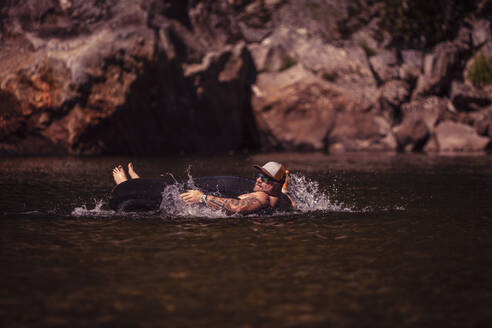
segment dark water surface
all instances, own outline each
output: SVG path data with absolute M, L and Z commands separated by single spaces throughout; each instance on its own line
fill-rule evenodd
M 0 326 L 5 327 L 105 327 L 285 327 L 491 327 L 492 320 L 492 156 L 437 157 L 412 155 L 373 155 L 271 154 L 267 155 L 196 158 L 0 158 Z M 319 183 L 319 189 L 334 206 L 316 207 L 301 213 L 264 217 L 230 218 L 175 216 L 164 214 L 118 214 L 95 205 L 106 199 L 113 183 L 110 173 L 114 165 L 132 160 L 143 177 L 155 177 L 172 171 L 178 179 L 186 178 L 186 168 L 190 163 L 192 176 L 227 175 L 253 176 L 252 164 L 271 160 L 283 161 L 293 173 Z

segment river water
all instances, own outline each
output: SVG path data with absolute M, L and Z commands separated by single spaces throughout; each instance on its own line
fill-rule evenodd
M 489 327 L 492 320 L 492 156 L 447 156 L 360 154 L 336 155 L 312 154 L 264 154 L 237 156 L 156 158 L 88 157 L 0 158 L 0 326 L 7 327 L 306 327 Z M 131 161 L 143 177 L 175 176 L 180 181 L 192 176 L 223 175 L 254 176 L 253 164 L 274 160 L 281 161 L 292 171 L 291 187 L 301 208 L 300 212 L 267 216 L 229 217 L 220 214 L 163 204 L 161 213 L 115 213 L 107 208 L 107 197 L 114 184 L 110 173 L 115 164 Z

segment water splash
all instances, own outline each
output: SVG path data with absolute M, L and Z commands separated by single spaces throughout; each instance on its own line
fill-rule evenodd
M 162 194 L 162 200 L 160 206 L 160 210 L 163 215 L 171 217 L 196 217 L 219 218 L 227 217 L 226 213 L 221 210 L 216 210 L 202 205 L 192 204 L 186 204 L 181 201 L 179 195 L 185 191 L 185 183 L 178 183 L 176 184 L 166 186 Z M 189 174 L 189 178 L 187 186 L 191 188 L 196 188 L 193 182 L 193 177 Z
M 83 205 L 79 207 L 77 207 L 72 211 L 71 215 L 75 217 L 109 217 L 113 216 L 116 212 L 112 210 L 106 210 L 101 208 L 106 204 L 103 200 L 94 200 L 95 204 L 94 208 L 92 209 L 87 208 L 87 205 Z
M 191 173 L 192 166 L 190 163 L 187 167 L 186 171 L 188 178 L 188 183 L 187 181 L 188 186 L 192 189 L 196 189 L 197 188 L 194 183 L 193 177 Z
M 348 207 L 343 204 L 332 201 L 328 194 L 321 191 L 318 182 L 311 180 L 303 175 L 298 173 L 289 175 L 289 187 L 290 193 L 297 205 L 299 211 L 303 213 L 318 211 L 327 211 L 350 212 L 354 210 Z M 162 201 L 160 205 L 160 210 L 163 215 L 171 217 L 196 217 L 219 218 L 230 217 L 224 211 L 214 209 L 201 205 L 192 205 L 181 202 L 179 195 L 185 191 L 185 183 L 177 183 L 175 184 L 166 186 L 162 194 Z M 193 178 L 188 170 L 188 178 L 187 187 L 192 189 L 196 188 L 193 182 Z M 275 215 L 281 215 L 282 213 L 275 212 Z
M 310 179 L 299 173 L 291 173 L 289 176 L 289 184 L 288 188 L 291 196 L 293 198 L 297 205 L 298 210 L 304 213 L 315 211 L 323 211 L 350 212 L 355 210 L 341 203 L 333 201 L 329 195 L 321 190 L 318 182 Z M 332 192 L 337 193 L 337 187 L 332 185 Z

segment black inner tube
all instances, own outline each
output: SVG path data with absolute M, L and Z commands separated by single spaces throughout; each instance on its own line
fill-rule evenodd
M 166 186 L 177 183 L 169 179 L 131 179 L 117 185 L 112 191 L 109 198 L 109 207 L 114 210 L 127 212 L 132 211 L 149 211 L 158 210 L 162 200 L 162 193 Z M 184 189 L 188 189 L 197 188 L 205 193 L 219 196 L 235 198 L 240 195 L 251 192 L 255 183 L 255 179 L 232 176 L 211 176 L 209 177 L 201 177 L 193 179 L 194 188 L 189 182 L 184 183 Z

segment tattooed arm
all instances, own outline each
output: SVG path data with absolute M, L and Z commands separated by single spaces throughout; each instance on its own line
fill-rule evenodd
M 209 195 L 206 198 L 206 205 L 219 209 L 223 209 L 230 213 L 240 213 L 245 214 L 254 212 L 269 205 L 265 202 L 263 202 L 258 198 L 253 195 L 240 199 L 223 198 Z
M 241 196 L 240 199 L 218 197 L 210 195 L 204 195 L 200 190 L 190 190 L 180 195 L 182 200 L 187 203 L 198 203 L 202 202 L 211 207 L 217 209 L 224 209 L 228 214 L 240 213 L 244 214 L 251 213 L 268 206 L 268 198 L 260 192 L 253 193 Z

